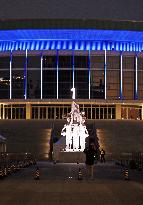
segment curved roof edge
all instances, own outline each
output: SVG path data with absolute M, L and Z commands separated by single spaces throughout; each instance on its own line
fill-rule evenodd
M 0 19 L 0 30 L 6 30 L 25 29 L 96 29 L 115 30 L 122 30 L 139 31 L 143 31 L 143 21 L 139 21 L 119 20 L 114 20 L 94 19 Z

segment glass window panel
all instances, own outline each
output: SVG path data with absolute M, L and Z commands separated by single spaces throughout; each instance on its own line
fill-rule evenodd
M 40 119 L 46 119 L 46 107 L 41 108 L 40 106 Z
M 8 68 L 9 68 L 10 64 L 10 57 L 9 56 L 5 57 L 2 57 L 1 55 L 0 60 L 0 69 L 3 68 L 1 69 Z
M 103 108 L 100 108 L 100 119 L 103 119 Z
M 123 99 L 134 99 L 134 90 L 135 74 L 134 70 L 135 68 L 135 58 L 133 57 L 123 57 Z
M 75 54 L 74 59 L 74 67 L 77 68 L 88 68 L 88 56 L 79 56 L 81 55 L 77 56 Z
M 99 119 L 99 108 L 96 108 L 96 119 Z
M 112 108 L 108 108 L 108 119 L 112 119 Z
M 95 119 L 95 108 L 92 108 L 92 119 Z
M 99 71 L 93 70 L 95 71 L 91 70 L 90 77 L 91 75 L 91 88 L 90 86 L 91 92 L 91 98 L 94 99 L 94 98 L 97 99 L 104 99 L 104 94 L 105 96 L 104 91 L 104 71 Z
M 56 68 L 57 67 L 57 63 L 56 56 L 43 56 L 43 68 Z
M 27 98 L 40 98 L 41 96 L 41 57 L 39 56 L 28 56 L 27 73 Z
M 48 107 L 48 119 L 54 119 L 54 107 Z
M 57 71 L 55 70 L 43 70 L 43 98 L 56 98 L 57 94 Z
M 91 119 L 91 108 L 88 108 L 88 119 Z
M 12 59 L 12 68 L 23 68 L 24 70 L 25 64 L 25 59 L 26 61 L 25 56 L 13 56 Z
M 8 68 L 7 70 L 1 69 L 0 70 L 0 99 L 9 99 L 10 95 L 10 79 L 9 75 L 10 75 Z
M 59 64 L 59 68 L 72 68 L 72 56 L 59 56 L 58 62 Z
M 60 108 L 60 119 L 62 119 L 63 113 L 63 108 L 64 107 Z
M 25 56 L 13 56 L 12 61 L 12 98 L 24 98 L 24 74 L 25 60 Z
M 26 119 L 26 108 L 19 108 L 19 119 Z
M 16 109 L 14 108 L 12 108 L 12 119 L 16 119 Z
M 104 108 L 104 119 L 107 119 L 107 108 Z
M 143 57 L 138 57 L 138 69 L 139 71 L 143 71 Z
M 75 82 L 76 94 L 76 98 L 84 99 L 88 99 L 89 95 L 89 85 L 88 80 L 89 82 L 88 77 L 89 73 L 88 70 L 75 70 Z
M 19 119 L 19 108 L 16 108 L 16 119 Z
M 104 56 L 91 56 L 91 73 L 90 71 L 91 80 L 90 78 L 91 84 L 91 88 L 90 86 L 91 92 L 91 98 L 94 99 L 104 99 L 105 94 L 104 91 Z
M 139 100 L 143 99 L 143 57 L 139 57 L 138 60 L 138 99 L 141 99 Z
M 0 99 L 8 99 L 10 96 L 10 58 L 9 56 L 5 57 L 2 57 L 1 55 L 0 60 Z
M 41 72 L 40 68 L 36 69 L 30 70 L 28 68 L 27 73 L 27 98 L 40 98 L 41 96 Z
M 41 57 L 39 56 L 28 56 L 27 67 L 30 68 L 40 68 L 41 66 Z
M 135 61 L 135 57 L 134 56 L 130 57 L 129 56 L 127 57 L 128 56 L 123 56 L 123 71 L 126 70 L 130 70 L 134 71 Z
M 32 107 L 32 119 L 38 119 L 38 107 Z
M 120 93 L 120 57 L 118 56 L 107 56 L 107 87 L 106 85 L 107 89 L 107 99 L 119 99 Z
M 60 108 L 58 106 L 56 109 L 56 119 L 60 119 Z
M 88 108 L 84 108 L 85 115 L 88 120 Z
M 72 96 L 71 90 L 72 86 L 72 82 L 73 84 L 72 79 L 72 70 L 59 70 L 59 98 L 63 98 L 67 99 L 65 98 L 70 99 Z
M 115 119 L 116 117 L 115 112 L 115 108 L 112 108 L 112 119 Z
M 123 74 L 123 99 L 134 99 L 134 72 L 126 71 L 124 71 Z

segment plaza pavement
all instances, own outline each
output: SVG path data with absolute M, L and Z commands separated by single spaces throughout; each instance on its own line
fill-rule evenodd
M 129 170 L 129 181 L 124 180 L 123 169 L 122 167 L 118 166 L 113 162 L 108 162 L 104 164 L 99 163 L 95 165 L 94 174 L 94 180 L 87 179 L 86 176 L 85 164 L 67 163 L 60 163 L 54 164 L 51 162 L 38 162 L 38 166 L 40 170 L 40 180 L 34 180 L 33 174 L 36 168 L 35 166 L 24 168 L 18 172 L 4 179 L 0 180 L 0 205 L 77 205 L 105 205 L 143 205 L 143 171 L 133 170 Z M 83 178 L 81 181 L 77 180 L 79 166 L 82 170 Z

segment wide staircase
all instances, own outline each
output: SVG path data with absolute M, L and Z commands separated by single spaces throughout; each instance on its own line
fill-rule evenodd
M 61 136 L 61 131 L 63 127 L 67 120 L 6 120 L 0 120 L 0 134 L 6 138 L 7 152 L 12 153 L 16 152 L 17 153 L 32 153 L 38 155 L 38 157 L 42 159 L 42 155 L 48 156 L 49 151 L 52 147 L 52 143 L 57 141 Z M 139 153 L 137 152 L 143 153 L 143 121 L 133 120 L 87 120 L 86 122 L 87 128 L 89 132 L 89 136 L 90 141 L 95 141 L 96 147 L 99 148 L 104 148 L 106 152 L 106 156 L 110 156 L 113 158 L 118 158 L 119 155 L 128 155 L 132 153 Z
M 109 159 L 118 159 L 123 158 L 127 159 L 128 158 L 132 158 L 132 156 L 138 155 L 139 152 L 143 157 L 143 123 L 142 121 L 132 120 L 87 120 L 86 122 L 88 133 L 89 131 L 89 139 L 87 139 L 87 145 L 88 147 L 88 143 L 93 142 L 95 143 L 97 151 L 101 150 L 102 147 L 106 152 L 106 158 Z M 54 131 L 56 138 L 55 137 L 56 140 L 60 138 L 60 133 L 66 121 L 60 120 L 59 121 L 55 121 L 54 127 Z
M 50 157 L 49 156 L 50 145 L 51 137 L 51 133 L 53 125 L 53 121 L 51 120 L 2 120 L 0 122 L 0 134 L 6 138 L 6 152 L 11 153 L 30 153 L 34 154 L 36 158 L 41 159 Z

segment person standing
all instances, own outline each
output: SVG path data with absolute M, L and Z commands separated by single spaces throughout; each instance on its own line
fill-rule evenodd
M 37 167 L 34 174 L 34 178 L 35 180 L 39 180 L 40 178 L 40 171 L 38 167 Z
M 85 161 L 87 173 L 87 176 L 91 178 L 89 179 L 93 179 L 94 175 L 93 173 L 94 169 L 94 163 L 97 152 L 96 151 L 94 143 L 91 143 L 89 146 L 89 148 L 85 148 L 84 152 L 86 156 L 86 161 Z
M 102 164 L 103 161 L 105 164 L 105 151 L 102 147 L 100 154 L 100 158 Z

